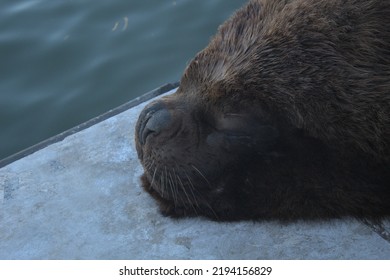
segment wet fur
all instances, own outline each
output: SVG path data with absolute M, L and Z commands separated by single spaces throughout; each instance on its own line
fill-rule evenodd
M 325 219 L 346 216 L 377 219 L 390 216 L 390 2 L 377 0 L 259 0 L 251 1 L 221 26 L 209 45 L 194 58 L 184 72 L 178 91 L 174 94 L 149 104 L 141 114 L 136 129 L 136 141 L 139 157 L 145 169 L 142 179 L 143 186 L 159 203 L 162 213 L 175 217 L 203 215 L 216 220 L 265 219 L 293 220 L 300 219 Z M 157 112 L 163 112 L 167 120 L 164 124 L 157 122 L 158 133 L 145 134 L 144 129 L 150 117 Z

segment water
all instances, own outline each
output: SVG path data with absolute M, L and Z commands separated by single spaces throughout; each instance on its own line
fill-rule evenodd
M 219 25 L 247 1 L 243 0 L 226 1 L 220 0 L 127 0 L 98 0 L 1 0 L 0 5 L 0 159 L 10 155 L 103 113 L 165 83 L 177 81 L 189 60 L 207 44 Z

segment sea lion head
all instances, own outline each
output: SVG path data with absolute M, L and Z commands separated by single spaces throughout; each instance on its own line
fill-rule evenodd
M 196 57 L 188 67 L 181 81 L 181 85 L 175 93 L 148 104 L 140 114 L 136 127 L 136 146 L 139 158 L 145 170 L 144 179 L 144 187 L 161 201 L 170 205 L 164 212 L 169 215 L 205 214 L 209 216 L 220 216 L 215 209 L 231 207 L 228 197 L 236 197 L 237 185 L 241 184 L 240 180 L 244 180 L 246 169 L 255 158 L 265 157 L 271 152 L 274 141 L 278 134 L 266 114 L 262 110 L 237 99 L 241 93 L 228 91 L 221 83 L 214 83 L 202 75 L 207 73 L 208 63 L 203 63 Z M 209 56 L 213 60 L 213 55 L 205 53 L 202 57 Z M 214 206 L 222 203 L 226 206 Z M 204 72 L 199 67 L 205 67 Z

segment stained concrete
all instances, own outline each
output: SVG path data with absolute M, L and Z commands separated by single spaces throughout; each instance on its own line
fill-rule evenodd
M 69 133 L 24 154 L 22 158 L 7 159 L 6 165 L 0 169 L 0 259 L 390 259 L 389 220 L 382 225 L 367 224 L 348 219 L 322 223 L 309 223 L 299 222 L 286 225 L 275 222 L 248 222 L 218 223 L 199 218 L 175 220 L 161 216 L 154 201 L 141 189 L 139 179 L 142 169 L 137 158 L 134 143 L 134 127 L 137 118 L 146 102 L 118 114 L 112 113 L 110 117 L 100 122 L 94 121 L 93 125 L 74 133 Z

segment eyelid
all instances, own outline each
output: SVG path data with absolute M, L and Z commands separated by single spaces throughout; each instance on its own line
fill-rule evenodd
M 250 120 L 247 116 L 243 114 L 238 114 L 231 113 L 227 114 L 224 114 L 224 116 L 218 119 L 216 123 L 216 128 L 220 131 L 225 131 L 229 134 L 229 131 L 235 132 L 240 131 L 244 131 L 250 129 L 250 125 L 251 121 Z

